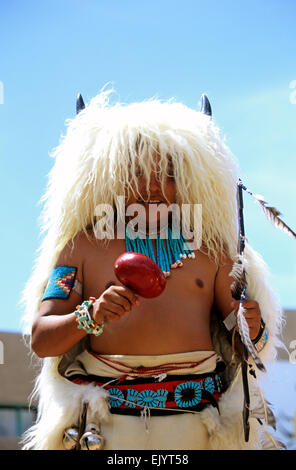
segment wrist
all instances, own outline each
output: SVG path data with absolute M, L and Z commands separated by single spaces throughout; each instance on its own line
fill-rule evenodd
M 261 318 L 259 329 L 257 336 L 253 339 L 252 340 L 253 344 L 255 344 L 259 341 L 262 336 L 263 332 L 265 328 L 265 323 L 263 319 Z
M 81 305 L 77 305 L 75 311 L 77 326 L 78 330 L 83 329 L 89 334 L 93 334 L 97 336 L 101 335 L 103 331 L 103 324 L 98 324 L 92 317 L 90 312 L 93 307 L 93 305 L 96 300 L 94 297 L 91 297 L 87 300 L 83 301 Z
M 259 331 L 257 335 L 252 341 L 258 353 L 259 352 L 264 348 L 264 347 L 268 339 L 269 333 L 268 335 L 268 330 L 266 327 L 264 320 L 261 318 L 260 326 Z

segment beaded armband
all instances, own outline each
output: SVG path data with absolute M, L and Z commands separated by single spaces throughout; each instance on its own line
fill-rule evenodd
M 263 349 L 265 345 L 268 340 L 269 335 L 268 334 L 268 330 L 266 327 L 265 323 L 261 317 L 260 329 L 258 334 L 256 338 L 253 340 L 252 341 L 257 351 L 258 352 L 259 352 Z
M 93 305 L 96 299 L 94 297 L 90 297 L 89 300 L 84 301 L 81 305 L 77 305 L 75 311 L 77 326 L 78 329 L 83 329 L 89 334 L 93 334 L 97 336 L 101 335 L 103 331 L 103 326 L 96 323 L 91 317 L 89 310 Z

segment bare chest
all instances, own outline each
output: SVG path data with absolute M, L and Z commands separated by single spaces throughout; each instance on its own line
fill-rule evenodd
M 91 347 L 95 351 L 107 354 L 164 354 L 172 352 L 176 352 L 198 350 L 211 350 L 212 346 L 210 337 L 209 322 L 214 296 L 214 285 L 216 270 L 215 265 L 203 254 L 197 251 L 195 259 L 185 259 L 183 266 L 172 270 L 171 275 L 167 280 L 166 287 L 161 295 L 152 299 L 140 299 L 140 305 L 134 308 L 119 321 L 105 325 L 104 334 L 98 338 L 92 338 Z M 100 245 L 95 249 L 91 249 L 83 264 L 84 284 L 84 294 L 86 298 L 90 296 L 99 297 L 112 281 L 119 285 L 114 273 L 113 266 L 116 258 L 126 250 L 124 240 L 112 240 L 106 248 Z
M 146 300 L 146 304 L 153 302 L 154 309 L 159 304 L 161 308 L 165 305 L 175 306 L 179 298 L 187 302 L 199 300 L 207 303 L 212 301 L 216 271 L 215 264 L 209 260 L 207 256 L 200 252 L 195 252 L 195 259 L 187 259 L 183 260 L 183 266 L 171 270 L 171 275 L 167 279 L 166 289 L 158 298 L 151 300 Z M 84 292 L 85 297 L 93 296 L 97 297 L 101 295 L 111 282 L 119 283 L 115 276 L 113 266 L 117 257 L 126 251 L 125 240 L 111 240 L 107 246 L 104 246 L 102 242 L 97 243 L 97 247 L 90 247 L 83 264 Z

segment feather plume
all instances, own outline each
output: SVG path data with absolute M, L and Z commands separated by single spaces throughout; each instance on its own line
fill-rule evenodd
M 245 267 L 240 257 L 239 261 L 234 262 L 231 272 L 228 275 L 234 279 L 234 281 L 230 286 L 232 297 L 237 300 L 240 300 L 242 292 L 247 285 Z
M 264 213 L 270 222 L 277 228 L 287 233 L 293 237 L 296 238 L 296 233 L 278 216 L 282 215 L 280 211 L 275 207 L 269 205 L 269 203 L 264 200 L 263 196 L 262 196 L 258 194 L 253 194 L 254 198 L 259 202 Z
M 242 181 L 239 178 L 239 184 L 242 188 L 242 189 L 255 198 L 260 205 L 264 213 L 270 222 L 278 229 L 282 230 L 290 235 L 294 238 L 296 238 L 296 234 L 279 216 L 283 215 L 275 206 L 270 206 L 268 202 L 265 201 L 263 196 L 259 194 L 255 194 L 250 191 L 247 187 L 243 185 Z
M 246 347 L 251 355 L 255 363 L 259 370 L 264 371 L 266 371 L 265 367 L 258 355 L 256 350 L 250 338 L 249 331 L 249 327 L 247 322 L 245 318 L 245 310 L 242 305 L 241 301 L 238 311 L 237 318 L 237 322 L 240 336 L 243 343 Z
M 259 406 L 251 411 L 251 416 L 257 419 L 264 420 L 265 420 L 268 425 L 272 426 L 273 429 L 276 430 L 276 419 L 273 412 L 270 407 L 269 407 L 265 404 L 261 404 L 263 405 Z
M 286 450 L 287 448 L 285 444 L 279 440 L 278 439 L 274 439 L 272 435 L 268 432 L 265 432 L 262 439 L 262 450 L 276 450 L 274 449 L 281 450 Z

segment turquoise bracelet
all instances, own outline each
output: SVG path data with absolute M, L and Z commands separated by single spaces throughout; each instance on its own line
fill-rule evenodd
M 258 353 L 259 352 L 264 348 L 264 347 L 268 340 L 269 336 L 269 332 L 262 318 L 261 317 L 260 329 L 258 334 L 256 338 L 253 340 L 252 341 Z
M 81 305 L 77 305 L 75 311 L 77 326 L 78 329 L 83 329 L 89 334 L 93 334 L 97 337 L 103 333 L 103 324 L 97 324 L 91 317 L 89 310 L 93 305 L 96 299 L 94 297 L 90 297 L 89 300 L 85 300 Z

